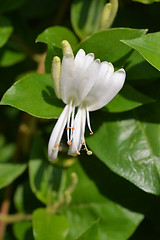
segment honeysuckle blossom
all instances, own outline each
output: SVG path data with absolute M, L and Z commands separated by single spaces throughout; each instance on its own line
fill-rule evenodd
M 52 76 L 55 92 L 58 98 L 61 98 L 66 105 L 59 118 L 53 130 L 49 142 L 48 151 L 49 161 L 56 161 L 61 140 L 65 127 L 67 130 L 67 144 L 69 145 L 69 149 L 68 153 L 71 155 L 80 155 L 80 150 L 83 145 L 89 156 L 93 153 L 87 148 L 84 136 L 86 121 L 91 135 L 93 134 L 90 123 L 89 112 L 97 110 L 106 105 L 119 92 L 123 85 L 125 80 L 125 73 L 124 69 L 120 69 L 114 73 L 114 66 L 106 61 L 102 62 L 98 59 L 94 59 L 94 54 L 90 53 L 86 55 L 83 49 L 80 49 L 74 58 L 72 50 L 68 42 L 63 40 L 62 45 L 63 53 L 62 66 L 59 57 L 54 57 L 52 65 Z M 75 117 L 75 108 L 78 107 L 77 113 Z

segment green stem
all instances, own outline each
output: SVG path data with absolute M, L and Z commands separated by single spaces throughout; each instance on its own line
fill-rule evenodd
M 9 215 L 9 214 L 6 215 L 0 214 L 0 221 L 4 222 L 8 224 L 14 223 L 16 222 L 25 221 L 32 220 L 32 216 L 31 214 L 27 214 L 18 213 L 16 214 Z
M 78 178 L 76 174 L 76 173 L 73 172 L 70 177 L 71 178 L 71 182 L 69 186 L 63 193 L 59 198 L 52 206 L 48 206 L 47 210 L 52 213 L 56 213 L 58 211 L 63 207 L 64 207 L 64 206 L 69 204 L 71 200 L 71 195 L 75 188 L 78 182 Z

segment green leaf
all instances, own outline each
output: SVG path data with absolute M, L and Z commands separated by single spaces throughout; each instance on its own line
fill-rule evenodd
M 13 143 L 6 144 L 6 140 L 4 136 L 0 134 L 0 162 L 6 162 L 13 156 L 15 149 L 15 144 Z
M 145 4 L 150 4 L 156 2 L 160 2 L 160 0 L 133 0 L 131 1 L 139 2 Z
M 95 240 L 99 240 L 98 235 L 99 220 L 98 220 L 92 224 L 88 229 L 77 238 L 77 240 L 91 240 L 89 239 Z
M 1 49 L 0 54 L 0 66 L 2 67 L 6 67 L 11 66 L 15 64 L 20 62 L 25 59 L 25 54 L 22 52 L 14 51 L 6 48 L 2 48 L 4 49 Z
M 71 6 L 71 19 L 72 25 L 76 33 L 80 38 L 84 38 L 98 31 L 100 24 L 101 16 L 104 6 L 106 2 L 105 0 L 91 0 L 93 1 L 87 0 L 74 0 Z
M 19 222 L 14 224 L 13 227 L 13 231 L 15 236 L 17 240 L 23 240 L 27 239 L 30 240 L 34 240 L 32 230 L 32 225 L 31 221 L 22 221 L 24 222 Z
M 137 109 L 131 112 L 128 112 L 124 114 L 116 114 L 118 115 L 106 114 L 99 115 L 96 117 L 92 118 L 93 123 L 92 125 L 95 129 L 93 137 L 89 137 L 87 142 L 89 146 L 93 151 L 96 156 L 108 166 L 111 170 L 133 183 L 144 191 L 158 195 L 160 194 L 160 164 L 159 166 L 160 158 L 160 125 L 159 121 L 160 117 L 159 110 L 159 103 L 154 103 Z
M 40 208 L 42 209 L 37 209 L 33 214 L 33 231 L 35 239 L 36 240 L 65 240 L 65 238 L 68 232 L 68 223 L 66 217 L 62 215 L 55 215 L 48 212 L 44 209 Z
M 120 40 L 123 39 L 131 39 L 136 38 L 142 36 L 146 33 L 146 30 L 142 29 L 138 29 L 118 28 L 113 28 L 115 29 L 110 29 L 96 33 L 89 37 L 87 39 L 80 43 L 76 49 L 76 51 L 81 48 L 85 50 L 88 53 L 92 52 L 94 53 L 96 58 L 100 58 L 101 61 L 108 61 L 114 63 L 114 66 L 118 66 L 123 64 L 124 60 L 131 54 L 131 49 L 123 44 Z
M 108 188 L 111 182 L 105 181 L 106 175 L 102 174 L 106 171 L 97 172 L 97 168 L 99 171 L 99 164 L 95 165 L 94 156 L 86 157 L 81 161 L 82 165 L 78 162 L 71 167 L 67 171 L 68 179 L 72 172 L 76 172 L 78 179 L 78 183 L 72 195 L 72 201 L 70 205 L 64 212 L 67 216 L 69 222 L 70 230 L 67 236 L 66 240 L 74 240 L 80 235 L 87 231 L 91 224 L 98 219 L 100 219 L 99 224 L 99 228 L 98 239 L 105 240 L 127 240 L 135 230 L 143 218 L 143 214 L 136 213 L 129 210 L 112 201 L 107 198 Z M 94 174 L 91 173 L 95 170 L 98 175 L 93 179 Z M 103 185 L 105 190 L 106 196 L 102 193 Z M 99 179 L 102 179 L 101 184 L 98 184 Z M 101 169 L 105 169 L 104 165 Z M 95 178 L 98 181 L 95 183 Z M 98 185 L 100 186 L 98 189 Z
M 53 204 L 53 203 L 57 198 L 60 188 L 62 179 L 64 179 L 64 173 L 63 169 L 52 165 L 45 157 L 44 152 L 43 154 L 44 143 L 42 139 L 38 136 L 37 136 L 34 141 L 31 153 L 29 164 L 29 173 L 30 183 L 32 190 L 36 196 L 39 200 L 46 204 Z
M 120 93 L 114 98 L 113 99 L 110 103 L 106 105 L 104 109 L 106 109 L 110 112 L 121 112 L 130 110 L 138 107 L 145 104 L 155 102 L 155 100 L 141 93 L 128 84 L 126 82 Z
M 138 51 L 149 63 L 159 70 L 160 70 L 160 32 L 158 32 L 154 33 L 148 34 L 139 38 L 130 40 L 122 40 L 122 42 L 134 49 Z
M 14 203 L 14 206 L 18 212 L 27 212 L 31 213 L 32 211 L 38 207 L 39 207 L 43 206 L 40 201 L 36 198 L 31 189 L 29 182 L 29 181 L 30 180 L 26 181 L 21 184 L 19 184 L 15 191 L 13 199 Z
M 160 78 L 160 72 L 147 62 L 137 51 L 133 51 L 133 52 L 129 57 L 126 62 L 124 67 L 127 73 L 127 79 L 130 80 L 134 80 L 131 82 L 138 84 L 138 85 L 142 85 L 146 84 L 151 83 L 159 78 Z
M 2 47 L 8 40 L 13 30 L 13 26 L 12 28 L 10 21 L 8 19 L 0 17 L 0 47 Z
M 0 3 L 0 11 L 1 13 L 5 12 L 12 11 L 22 6 L 26 1 L 27 0 L 15 0 L 17 1 L 9 0 L 1 0 Z
M 2 188 L 10 184 L 11 183 L 18 177 L 23 173 L 27 166 L 27 165 L 23 163 L 19 164 L 15 163 L 0 163 L 0 188 Z
M 9 105 L 26 112 L 34 116 L 44 118 L 54 118 L 59 117 L 59 116 L 62 111 L 62 107 L 63 105 L 61 101 L 56 98 L 53 88 L 53 84 L 51 80 L 51 76 L 46 74 L 33 74 L 35 73 L 27 75 L 20 80 L 15 83 L 4 95 L 1 101 L 1 105 Z
M 52 27 L 48 28 L 38 36 L 36 41 L 38 42 L 42 42 L 48 44 L 52 44 L 52 46 L 57 46 L 55 47 L 61 48 L 61 43 L 63 40 L 67 40 L 73 47 L 76 46 L 77 42 L 77 39 L 73 32 L 68 29 L 64 27 L 58 26 L 54 26 L 56 27 Z

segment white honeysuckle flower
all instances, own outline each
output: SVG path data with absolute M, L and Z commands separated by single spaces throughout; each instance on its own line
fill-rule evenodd
M 49 142 L 48 151 L 49 161 L 55 161 L 57 157 L 61 139 L 65 128 L 67 125 L 67 142 L 69 146 L 69 154 L 73 156 L 79 154 L 82 146 L 86 149 L 88 156 L 93 153 L 87 148 L 84 135 L 85 131 L 86 119 L 91 136 L 93 133 L 90 124 L 89 111 L 94 111 L 100 109 L 113 99 L 115 95 L 119 92 L 123 85 L 125 80 L 125 73 L 124 69 L 120 69 L 114 73 L 114 68 L 112 64 L 105 61 L 101 63 L 99 59 L 94 60 L 94 54 L 90 53 L 86 55 L 83 49 L 80 49 L 74 58 L 71 48 L 67 41 L 63 41 L 62 48 L 63 48 L 63 54 L 64 54 L 61 67 L 59 63 L 58 56 L 54 58 L 52 66 L 52 76 L 55 87 L 55 92 L 57 97 L 61 97 L 63 101 L 66 105 L 57 122 L 53 130 Z M 78 107 L 78 111 L 75 117 L 75 108 Z M 65 49 L 63 46 L 65 44 Z M 67 53 L 67 48 L 69 50 Z

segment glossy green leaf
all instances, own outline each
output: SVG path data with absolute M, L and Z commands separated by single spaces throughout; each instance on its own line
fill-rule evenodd
M 26 239 L 30 240 L 34 240 L 33 235 L 32 229 L 32 225 L 31 221 L 22 221 L 24 222 L 19 222 L 14 224 L 13 227 L 13 231 L 15 236 L 17 240 L 26 240 L 24 239 L 28 240 Z
M 57 46 L 55 47 L 61 48 L 61 42 L 64 40 L 68 40 L 72 47 L 76 46 L 77 42 L 77 38 L 75 36 L 73 32 L 68 29 L 64 27 L 58 26 L 54 26 L 56 27 L 52 27 L 48 28 L 38 36 L 36 41 L 38 42 L 42 42 L 48 44 L 52 44 L 52 46 Z
M 72 172 L 76 172 L 78 179 L 78 183 L 72 195 L 72 201 L 70 205 L 64 212 L 67 216 L 69 222 L 70 230 L 67 236 L 66 240 L 74 240 L 80 235 L 87 231 L 91 224 L 99 219 L 99 239 L 104 240 L 127 240 L 135 230 L 143 218 L 143 215 L 131 211 L 108 199 L 102 192 L 102 184 L 98 189 L 98 182 L 93 181 L 96 179 L 102 179 L 104 189 L 107 195 L 108 190 L 108 186 L 111 185 L 111 182 L 103 182 L 104 177 L 103 173 L 106 171 L 97 172 L 97 168 L 99 171 L 99 163 L 96 168 L 94 162 L 94 156 L 85 157 L 82 162 L 82 166 L 79 161 L 67 170 L 68 178 Z M 95 168 L 95 171 L 99 177 L 94 179 L 91 176 Z M 105 169 L 104 165 L 101 169 Z
M 62 215 L 55 215 L 48 212 L 44 209 L 41 208 L 34 211 L 33 216 L 33 231 L 35 240 L 65 240 L 65 238 L 68 232 L 68 223 L 66 217 Z
M 26 1 L 27 0 L 15 0 L 17 1 L 9 0 L 1 0 L 0 3 L 0 12 L 7 12 L 12 11 L 22 6 Z
M 114 65 L 114 66 L 118 66 L 122 65 L 126 58 L 128 58 L 131 53 L 131 49 L 123 44 L 120 40 L 123 39 L 131 39 L 136 38 L 142 36 L 146 33 L 146 30 L 142 29 L 138 29 L 118 28 L 112 28 L 114 29 L 110 29 L 96 33 L 89 37 L 78 45 L 78 48 L 76 48 L 76 51 L 80 48 L 84 49 L 87 53 L 93 52 L 94 53 L 96 58 L 100 58 L 101 61 L 108 61 L 115 64 Z
M 87 0 L 74 0 L 71 7 L 71 19 L 72 25 L 76 33 L 80 38 L 84 38 L 98 31 L 100 24 L 101 16 L 103 9 L 104 6 L 106 2 L 105 0 L 91 0 L 93 1 Z
M 122 40 L 122 42 L 138 51 L 149 63 L 159 70 L 160 70 L 160 32 L 156 32 L 156 33 L 147 34 L 146 36 L 143 36 L 139 38 L 130 40 Z
M 11 183 L 18 177 L 23 173 L 27 166 L 27 165 L 23 163 L 24 164 L 10 163 L 0 163 L 0 188 L 2 188 L 10 184 Z
M 31 153 L 29 164 L 29 173 L 30 183 L 32 190 L 36 196 L 39 200 L 46 204 L 52 204 L 57 198 L 61 184 L 61 181 L 64 176 L 63 173 L 64 175 L 63 169 L 52 165 L 45 157 L 44 153 L 43 152 L 44 143 L 42 139 L 41 138 L 37 136 L 34 141 Z
M 160 78 L 160 72 L 151 65 L 143 58 L 141 54 L 140 54 L 136 51 L 134 51 L 129 57 L 126 62 L 124 67 L 127 73 L 127 78 L 129 81 L 132 80 L 132 82 L 137 84 L 140 85 L 151 83 L 159 78 Z
M 25 54 L 21 52 L 15 51 L 5 48 L 3 48 L 0 52 L 0 66 L 2 67 L 6 67 L 11 66 L 15 64 L 20 62 L 25 59 Z
M 110 112 L 121 112 L 130 110 L 138 107 L 145 104 L 155 102 L 155 100 L 141 93 L 129 85 L 130 84 L 125 83 L 124 86 L 119 94 L 114 98 L 113 99 L 110 103 L 106 105 L 104 109 L 106 109 Z
M 98 234 L 99 220 L 96 221 L 96 222 L 91 225 L 88 229 L 77 238 L 77 240 L 91 240 L 89 239 L 95 240 L 99 240 Z
M 88 138 L 87 142 L 90 147 L 93 151 L 95 155 L 109 167 L 114 172 L 130 181 L 140 188 L 147 192 L 152 193 L 158 195 L 160 194 L 160 164 L 159 166 L 160 158 L 160 125 L 159 121 L 160 117 L 159 108 L 159 104 L 154 103 L 154 104 L 147 105 L 130 112 L 124 114 L 114 115 L 105 114 L 92 118 L 92 128 L 94 127 L 95 131 L 93 136 Z
M 63 106 L 62 101 L 58 100 L 54 93 L 52 79 L 51 81 L 51 76 L 46 74 L 33 74 L 35 73 L 27 75 L 20 80 L 15 83 L 4 95 L 1 101 L 2 106 L 3 105 L 9 105 L 19 109 L 20 110 L 24 111 L 34 116 L 44 118 L 54 118 L 59 117 L 60 114 Z
M 0 17 L 0 47 L 1 47 L 6 43 L 10 36 L 13 30 L 13 26 L 12 28 L 10 21 L 8 19 Z

